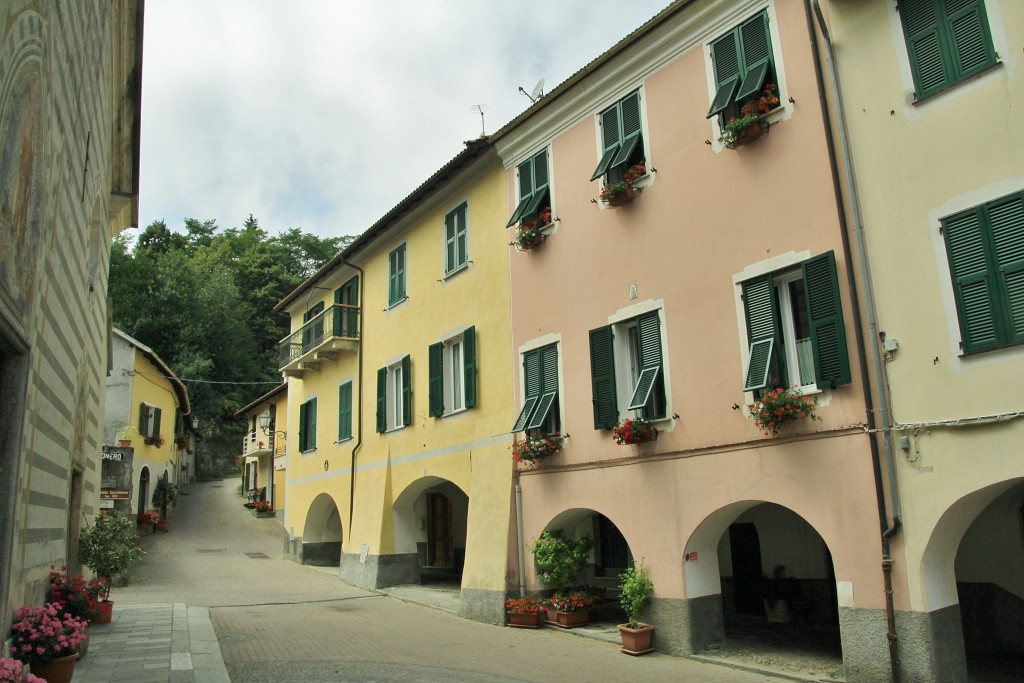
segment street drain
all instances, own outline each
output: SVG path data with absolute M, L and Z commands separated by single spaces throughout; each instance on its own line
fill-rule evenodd
M 264 553 L 260 552 L 248 552 L 243 554 L 252 559 L 270 559 L 270 557 Z
M 209 548 L 205 549 L 197 549 L 197 553 L 222 553 L 224 549 L 216 548 Z

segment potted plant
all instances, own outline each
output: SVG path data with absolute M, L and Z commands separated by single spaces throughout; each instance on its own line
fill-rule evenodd
M 653 582 L 647 577 L 641 561 L 626 569 L 620 576 L 620 604 L 627 616 L 628 623 L 617 626 L 622 640 L 622 652 L 632 655 L 640 655 L 652 652 L 651 641 L 655 627 L 641 622 L 647 607 L 650 603 L 654 592 Z
M 131 447 L 133 435 L 138 433 L 132 426 L 126 426 L 119 435 L 119 447 Z
M 746 103 L 740 108 L 740 117 L 731 117 L 722 129 L 722 133 L 719 139 L 723 144 L 731 149 L 750 143 L 767 132 L 768 126 L 766 115 L 779 106 L 780 102 L 775 84 L 769 83 L 764 86 L 761 92 Z
M 542 616 L 545 612 L 546 608 L 542 601 L 532 595 L 518 598 L 508 598 L 505 602 L 506 612 L 508 619 L 508 626 L 519 628 L 539 628 L 542 624 Z
M 589 624 L 590 612 L 596 601 L 593 596 L 584 591 L 576 590 L 560 590 L 553 594 L 550 601 L 556 612 L 556 625 L 566 629 Z
M 47 683 L 45 680 L 25 671 L 22 663 L 15 658 L 0 658 L 0 683 Z
M 169 528 L 168 508 L 175 503 L 177 496 L 177 490 L 175 485 L 169 481 L 166 472 L 162 477 L 158 478 L 153 490 L 151 501 L 153 506 L 159 508 L 160 512 L 159 520 L 156 525 L 157 530 L 167 532 Z
M 817 404 L 816 398 L 805 396 L 796 386 L 790 389 L 777 387 L 769 391 L 753 404 L 750 410 L 749 417 L 753 419 L 756 427 L 763 430 L 765 435 L 777 436 L 782 427 L 789 423 L 806 418 L 813 420 L 821 418 L 813 413 Z
M 641 418 L 627 418 L 616 423 L 613 429 L 613 438 L 617 445 L 638 444 L 656 440 L 658 435 L 658 430 L 651 421 Z
M 47 603 L 41 607 L 22 606 L 15 612 L 11 632 L 11 655 L 22 662 L 29 664 L 33 671 L 49 683 L 70 683 L 79 654 L 76 649 L 81 641 L 87 622 L 62 610 L 60 604 Z
M 67 566 L 62 566 L 58 572 L 52 564 L 49 580 L 46 602 L 57 604 L 62 611 L 79 618 L 90 624 L 100 615 L 100 595 L 102 588 L 97 577 L 87 582 L 82 576 L 72 577 L 67 574 Z
M 518 250 L 525 251 L 540 245 L 545 241 L 547 236 L 543 231 L 544 228 L 551 224 L 551 207 L 546 207 L 538 213 L 536 217 L 528 220 L 522 221 L 517 229 L 516 236 L 514 244 Z
M 252 510 L 255 517 L 274 517 L 274 512 L 270 500 L 258 500 L 254 502 Z
M 645 162 L 638 162 L 626 170 L 622 181 L 608 182 L 603 185 L 599 196 L 600 200 L 607 205 L 613 207 L 621 206 L 630 202 L 635 198 L 637 189 L 634 184 L 647 173 Z
M 514 441 L 512 446 L 513 460 L 517 463 L 524 463 L 530 467 L 536 467 L 539 460 L 554 454 L 560 450 L 563 444 L 563 439 L 560 434 L 556 433 L 551 435 L 527 436 L 523 439 Z
M 158 448 L 164 446 L 165 441 L 164 437 L 160 434 L 156 434 L 144 437 L 144 443 L 148 445 L 154 446 Z
M 144 532 L 155 531 L 160 516 L 154 511 L 145 511 L 137 515 L 137 525 L 140 531 Z
M 127 516 L 117 512 L 113 512 L 98 517 L 80 533 L 80 560 L 93 571 L 98 579 L 98 596 L 100 600 L 100 614 L 93 622 L 99 624 L 110 622 L 113 603 L 109 600 L 112 578 L 125 571 L 142 556 L 143 552 L 139 547 L 137 537 Z
M 592 539 L 588 536 L 583 536 L 576 540 L 566 539 L 563 530 L 556 529 L 543 531 L 530 547 L 535 557 L 535 561 L 539 571 L 538 578 L 544 583 L 556 586 L 555 595 L 561 593 L 566 584 L 582 570 L 586 563 L 593 545 Z M 549 621 L 557 621 L 558 606 L 552 597 Z

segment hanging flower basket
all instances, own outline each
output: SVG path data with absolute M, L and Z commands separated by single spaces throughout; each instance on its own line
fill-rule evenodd
M 817 403 L 816 398 L 804 396 L 796 387 L 789 389 L 778 387 L 765 394 L 751 407 L 749 417 L 754 420 L 755 427 L 763 430 L 765 435 L 777 436 L 780 430 L 787 424 L 806 418 L 819 421 L 820 417 L 814 414 Z
M 635 184 L 648 173 L 644 162 L 640 162 L 627 169 L 621 181 L 605 183 L 602 187 L 599 198 L 606 206 L 616 207 L 631 203 L 640 191 Z
M 526 251 L 538 247 L 547 239 L 547 234 L 542 231 L 551 224 L 551 207 L 545 207 L 534 218 L 523 221 L 517 229 L 515 241 L 512 243 L 519 251 Z
M 536 467 L 539 460 L 557 453 L 562 448 L 563 438 L 557 433 L 552 435 L 534 436 L 528 436 L 521 440 L 514 441 L 512 446 L 513 460 L 517 463 L 524 463 L 531 467 Z
M 642 418 L 629 418 L 618 422 L 613 429 L 613 438 L 618 445 L 639 444 L 656 440 L 658 436 L 658 429 L 649 421 Z

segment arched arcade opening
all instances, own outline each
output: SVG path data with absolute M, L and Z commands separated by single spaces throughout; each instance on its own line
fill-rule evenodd
M 409 485 L 397 498 L 393 506 L 394 534 L 394 551 L 397 556 L 411 558 L 401 582 L 461 584 L 463 568 L 465 564 L 469 498 L 459 487 L 450 481 L 437 477 L 424 477 Z
M 302 536 L 301 563 L 306 565 L 340 567 L 342 541 L 343 539 L 342 524 L 338 508 L 333 498 L 328 493 L 321 493 L 313 500 L 307 513 Z

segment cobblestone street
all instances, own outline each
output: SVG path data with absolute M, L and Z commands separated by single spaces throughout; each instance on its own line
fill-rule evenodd
M 506 628 L 469 621 L 442 609 L 350 586 L 329 570 L 301 566 L 282 558 L 282 531 L 277 519 L 256 519 L 242 505 L 233 480 L 193 484 L 171 515 L 171 532 L 143 536 L 146 557 L 133 570 L 130 585 L 115 589 L 113 597 L 123 611 L 144 605 L 181 603 L 208 608 L 224 660 L 232 681 L 250 683 L 304 681 L 544 681 L 548 680 L 766 682 L 782 679 L 655 653 L 638 659 L 620 654 L 617 645 L 554 629 L 524 630 Z M 155 674 L 147 680 L 182 680 Z M 88 657 L 103 657 L 103 650 Z

